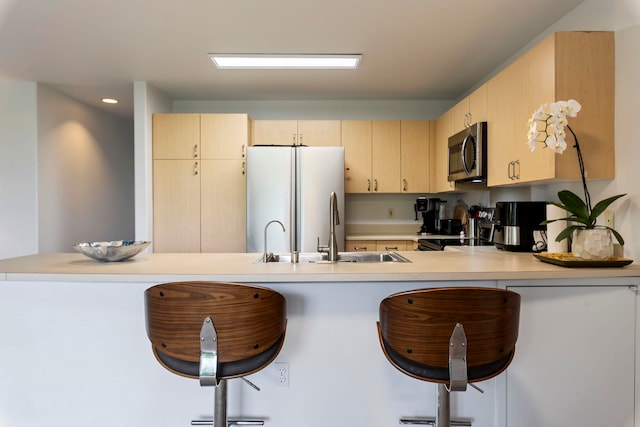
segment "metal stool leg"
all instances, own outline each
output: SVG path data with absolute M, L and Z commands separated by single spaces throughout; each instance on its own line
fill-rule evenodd
M 220 380 L 220 383 L 215 387 L 214 408 L 214 421 L 213 423 L 214 427 L 227 427 L 227 380 Z
M 438 405 L 436 421 L 436 427 L 451 427 L 450 410 L 450 394 L 445 384 L 438 384 Z

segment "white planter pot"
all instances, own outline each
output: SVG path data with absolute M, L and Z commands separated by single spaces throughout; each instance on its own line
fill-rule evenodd
M 604 260 L 613 257 L 613 242 L 610 230 L 605 228 L 595 228 L 591 229 L 579 229 L 574 231 L 572 237 L 572 254 L 574 257 L 588 260 Z

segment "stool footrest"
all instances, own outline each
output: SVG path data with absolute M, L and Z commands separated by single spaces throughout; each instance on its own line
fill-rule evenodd
M 404 417 L 399 420 L 399 424 L 408 425 L 427 425 L 436 426 L 436 417 Z M 472 426 L 472 422 L 469 420 L 456 419 L 452 419 L 450 424 L 451 426 L 468 427 Z
M 265 421 L 261 419 L 247 418 L 227 418 L 227 426 L 235 425 L 240 426 L 263 426 Z M 212 419 L 207 419 L 205 420 L 192 420 L 191 423 L 192 426 L 211 426 L 214 424 Z

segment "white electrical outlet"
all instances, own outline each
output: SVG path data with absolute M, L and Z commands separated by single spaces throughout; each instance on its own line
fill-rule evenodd
M 273 362 L 274 370 L 274 376 L 276 385 L 282 387 L 289 387 L 289 364 L 286 362 Z
M 615 228 L 614 222 L 615 220 L 614 211 L 610 210 L 608 210 L 604 212 L 604 225 L 611 228 Z

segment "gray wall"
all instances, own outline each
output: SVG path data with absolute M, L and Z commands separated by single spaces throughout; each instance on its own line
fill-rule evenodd
M 38 228 L 39 252 L 74 252 L 72 245 L 77 242 L 134 239 L 134 189 L 133 122 L 110 115 L 98 109 L 79 102 L 45 85 L 38 85 L 37 115 L 38 145 Z
M 15 256 L 32 254 L 38 251 L 37 201 L 37 147 L 36 84 L 31 82 L 0 82 L 0 259 Z

